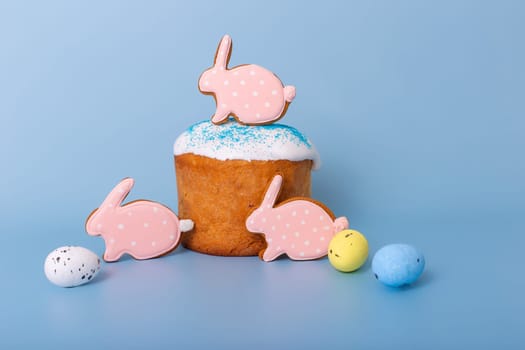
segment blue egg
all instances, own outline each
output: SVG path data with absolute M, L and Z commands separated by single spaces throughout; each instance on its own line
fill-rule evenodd
M 417 280 L 423 271 L 425 266 L 425 261 L 424 257 L 417 249 L 410 245 L 406 244 L 391 244 L 383 247 L 376 252 L 372 261 L 372 269 L 376 278 L 381 282 L 388 286 L 397 287 L 410 284 Z

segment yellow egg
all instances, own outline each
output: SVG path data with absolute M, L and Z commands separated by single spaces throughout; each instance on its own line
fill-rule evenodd
M 328 254 L 329 260 L 333 267 L 338 270 L 344 272 L 350 272 L 359 269 L 365 262 L 368 256 L 368 243 L 365 237 L 360 232 L 351 229 L 347 229 L 336 234 L 330 242 L 328 249 Z

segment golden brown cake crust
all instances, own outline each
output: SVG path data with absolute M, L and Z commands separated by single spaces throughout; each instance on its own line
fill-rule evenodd
M 245 228 L 245 221 L 249 214 L 260 204 L 269 181 L 279 172 L 283 177 L 283 185 L 277 203 L 293 197 L 311 197 L 311 178 L 312 160 L 295 161 L 283 160 L 260 161 L 232 160 L 223 161 L 189 153 L 175 156 L 178 197 L 178 213 L 180 218 L 193 220 L 195 224 L 194 230 L 182 234 L 182 245 L 189 249 L 207 254 L 225 256 L 254 256 L 267 247 L 263 235 L 251 233 Z

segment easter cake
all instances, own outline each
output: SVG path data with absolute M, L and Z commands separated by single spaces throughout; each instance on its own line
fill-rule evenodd
M 295 128 L 275 123 L 284 116 L 296 95 L 295 86 L 284 85 L 274 73 L 258 65 L 246 64 L 228 68 L 232 45 L 231 36 L 225 35 L 219 43 L 212 66 L 201 74 L 198 84 L 199 90 L 206 95 L 213 95 L 217 107 L 210 120 L 195 124 L 182 133 L 176 140 L 174 146 L 174 159 L 177 182 L 179 216 L 192 219 L 195 225 L 192 230 L 181 235 L 181 242 L 184 247 L 207 254 L 226 256 L 248 256 L 259 255 L 264 261 L 270 261 L 283 254 L 298 260 L 313 259 L 326 255 L 328 237 L 338 230 L 346 228 L 348 224 L 345 218 L 336 219 L 331 213 L 310 202 L 311 190 L 311 170 L 319 168 L 319 156 L 311 141 Z M 280 185 L 273 186 L 271 206 L 267 198 L 267 189 L 272 180 Z M 308 223 L 314 217 L 324 219 L 322 225 L 318 222 L 311 228 Z M 264 212 L 260 223 L 250 214 Z M 282 219 L 280 212 L 287 213 L 286 222 L 276 222 Z M 280 205 L 287 201 L 290 213 Z M 274 241 L 276 230 L 281 232 Z M 312 240 L 307 238 L 312 234 L 316 237 Z M 311 210 L 312 218 L 306 217 Z M 313 215 L 320 209 L 323 213 Z
M 248 232 L 245 222 L 250 213 L 258 206 L 269 182 L 277 172 L 283 176 L 283 184 L 279 197 L 279 201 L 294 197 L 309 197 L 311 193 L 311 170 L 319 167 L 319 156 L 313 144 L 301 133 L 293 127 L 277 124 L 254 126 L 242 125 L 231 119 L 219 126 L 207 121 L 195 124 L 181 134 L 174 143 L 174 157 L 177 183 L 179 216 L 184 217 L 191 217 L 195 225 L 193 230 L 182 235 L 181 240 L 183 246 L 192 250 L 208 254 L 226 256 L 248 256 L 257 255 L 266 249 L 267 244 L 262 234 Z

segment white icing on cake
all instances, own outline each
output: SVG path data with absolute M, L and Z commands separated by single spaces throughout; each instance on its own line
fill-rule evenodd
M 296 129 L 287 125 L 276 124 L 253 126 L 243 125 L 231 120 L 226 123 L 217 126 L 209 121 L 203 121 L 192 126 L 181 134 L 174 143 L 174 155 L 190 153 L 220 160 L 280 160 L 284 159 L 294 161 L 313 160 L 313 169 L 318 169 L 320 165 L 320 157 L 314 145 L 301 133 Z

